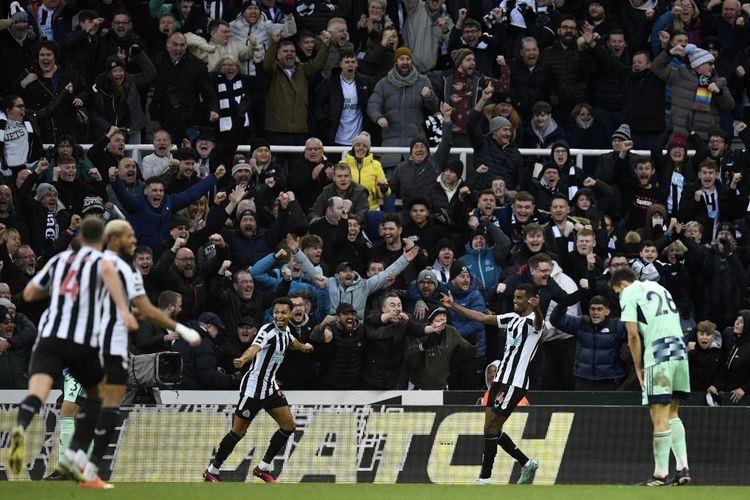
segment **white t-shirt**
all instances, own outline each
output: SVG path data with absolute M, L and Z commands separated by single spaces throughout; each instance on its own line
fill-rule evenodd
M 3 136 L 5 160 L 7 166 L 24 166 L 27 162 L 29 151 L 29 134 L 25 123 L 9 120 L 7 120 Z
M 350 145 L 355 137 L 362 131 L 363 117 L 358 105 L 358 99 L 356 81 L 347 82 L 340 76 L 340 82 L 342 89 L 344 99 L 342 112 L 338 128 L 334 139 L 337 144 L 346 145 Z

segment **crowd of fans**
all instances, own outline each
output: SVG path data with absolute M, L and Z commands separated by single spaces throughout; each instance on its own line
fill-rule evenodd
M 289 352 L 277 378 L 286 389 L 483 389 L 486 367 L 505 350 L 505 333 L 440 308 L 440 295 L 450 292 L 457 303 L 477 311 L 510 312 L 517 285 L 534 283 L 548 320 L 531 375 L 530 389 L 636 389 L 617 299 L 607 282 L 611 271 L 630 265 L 641 280 L 657 280 L 670 291 L 688 337 L 694 391 L 727 392 L 738 402 L 750 388 L 748 265 L 750 261 L 750 154 L 731 145 L 734 138 L 749 148 L 750 2 L 735 0 L 509 0 L 495 1 L 443 0 L 179 0 L 171 4 L 160 0 L 20 0 L 0 6 L 0 163 L 0 388 L 21 388 L 42 305 L 24 303 L 19 292 L 52 255 L 77 244 L 76 231 L 83 217 L 127 218 L 140 241 L 134 260 L 157 307 L 202 332 L 204 343 L 193 351 L 173 333 L 143 323 L 132 343 L 133 354 L 175 350 L 184 355 L 183 389 L 233 389 L 243 375 L 232 362 L 249 346 L 274 297 L 290 296 L 294 304 L 292 334 L 316 347 L 312 355 Z M 138 163 L 126 154 L 126 145 L 153 142 L 153 151 Z M 610 149 L 577 165 L 570 148 Z M 339 163 L 325 154 L 324 144 L 352 147 Z M 452 145 L 474 148 L 466 165 L 448 154 Z M 377 145 L 409 147 L 409 154 L 372 154 Z M 271 145 L 304 145 L 303 154 L 273 153 Z M 549 154 L 522 157 L 518 148 L 547 149 Z M 240 144 L 250 144 L 250 156 L 235 153 Z

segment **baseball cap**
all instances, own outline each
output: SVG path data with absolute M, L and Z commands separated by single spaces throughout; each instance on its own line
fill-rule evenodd
M 438 282 L 437 277 L 434 271 L 430 268 L 426 268 L 420 272 L 418 276 L 417 283 L 426 282 L 431 282 L 436 283 Z
M 336 273 L 340 272 L 347 268 L 351 269 L 355 269 L 351 262 L 345 261 L 340 263 L 339 263 L 336 268 Z
M 201 323 L 210 324 L 215 326 L 221 330 L 226 330 L 225 326 L 221 319 L 216 314 L 209 312 L 204 312 L 199 316 L 198 321 Z
M 336 314 L 343 314 L 351 312 L 356 312 L 356 310 L 351 304 L 341 302 L 336 309 Z

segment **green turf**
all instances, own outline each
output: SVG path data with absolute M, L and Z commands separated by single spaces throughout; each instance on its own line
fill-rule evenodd
M 367 500 L 372 499 L 407 500 L 486 500 L 496 498 L 506 498 L 517 500 L 547 498 L 557 500 L 580 500 L 584 498 L 604 498 L 608 500 L 657 499 L 669 499 L 680 500 L 718 498 L 722 500 L 750 498 L 750 487 L 691 486 L 664 488 L 652 488 L 629 486 L 561 486 L 505 485 L 479 486 L 397 485 L 374 485 L 370 484 L 342 485 L 314 483 L 273 485 L 234 483 L 215 484 L 199 483 L 118 483 L 115 490 L 105 491 L 83 490 L 72 483 L 62 482 L 0 482 L 0 493 L 3 498 L 22 500 L 29 499 L 60 500 L 79 498 L 92 498 L 154 500 L 198 500 L 202 499 L 219 500 L 241 499 L 328 500 Z

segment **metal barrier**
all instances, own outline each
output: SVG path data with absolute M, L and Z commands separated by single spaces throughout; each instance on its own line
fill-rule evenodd
M 582 167 L 584 156 L 599 156 L 611 152 L 611 149 L 585 149 L 571 148 L 571 155 L 576 157 L 576 166 Z M 135 145 L 125 145 L 125 149 L 136 162 L 140 162 L 142 157 L 154 150 L 153 144 L 139 144 Z M 410 147 L 372 147 L 371 151 L 375 154 L 396 153 L 410 153 Z M 271 151 L 278 153 L 304 153 L 304 146 L 289 146 L 271 145 Z M 458 155 L 465 167 L 467 160 L 467 156 L 474 153 L 473 148 L 457 148 L 451 148 L 450 155 Z M 525 148 L 519 150 L 522 156 L 550 156 L 550 149 L 529 149 Z M 323 146 L 326 154 L 339 153 L 343 159 L 346 152 L 350 151 L 352 147 L 340 146 Z M 237 148 L 238 152 L 247 153 L 251 150 L 249 145 L 241 145 Z M 650 155 L 650 151 L 644 150 L 633 150 L 632 153 L 642 155 Z M 85 144 L 80 146 L 87 152 L 92 144 Z M 690 157 L 696 153 L 692 150 L 687 152 Z M 435 153 L 436 148 L 430 150 Z

